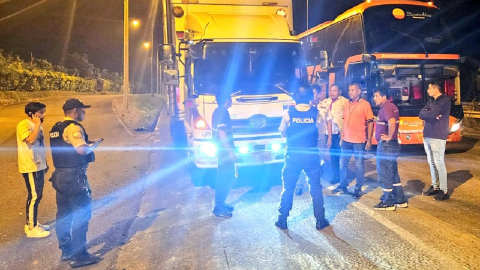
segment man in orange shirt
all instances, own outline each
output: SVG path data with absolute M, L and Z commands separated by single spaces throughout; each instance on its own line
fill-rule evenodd
M 352 154 L 355 158 L 356 168 L 356 185 L 352 196 L 357 199 L 362 196 L 362 188 L 364 180 L 364 152 L 369 150 L 371 147 L 371 142 L 373 131 L 373 121 L 374 117 L 371 106 L 369 102 L 361 98 L 361 88 L 359 84 L 350 84 L 348 92 L 350 98 L 349 102 L 345 104 L 344 113 L 344 126 L 341 141 L 340 178 L 340 184 L 332 192 L 332 194 L 341 193 L 348 193 L 347 188 L 348 184 L 347 179 L 347 170 L 349 161 Z

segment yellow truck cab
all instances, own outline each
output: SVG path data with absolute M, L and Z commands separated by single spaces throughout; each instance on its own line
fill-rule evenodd
M 160 76 L 161 92 L 165 94 L 168 104 L 173 139 L 180 140 L 185 137 L 195 168 L 213 168 L 217 166 L 215 155 L 216 147 L 212 141 L 212 114 L 217 106 L 215 95 L 218 91 L 229 91 L 232 95 L 232 106 L 229 110 L 232 119 L 237 166 L 251 166 L 284 162 L 285 141 L 278 130 L 282 116 L 292 101 L 290 94 L 301 76 L 302 63 L 299 40 L 292 36 L 292 9 L 291 0 L 284 0 L 272 2 L 247 0 L 232 0 L 228 1 L 210 0 L 173 0 L 164 2 L 164 42 L 159 50 Z

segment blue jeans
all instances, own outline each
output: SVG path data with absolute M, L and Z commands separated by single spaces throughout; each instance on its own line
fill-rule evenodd
M 352 143 L 343 141 L 341 147 L 340 170 L 340 183 L 339 187 L 344 188 L 348 186 L 347 178 L 347 174 L 348 164 L 351 156 L 353 155 L 355 159 L 356 169 L 356 184 L 355 188 L 360 190 L 363 185 L 364 181 L 364 161 L 365 143 Z
M 285 164 L 282 172 L 283 182 L 283 192 L 282 190 L 279 212 L 282 217 L 288 217 L 293 205 L 293 196 L 296 184 L 298 180 L 301 171 L 304 170 L 304 171 L 308 177 L 308 181 L 311 189 L 310 193 L 312 197 L 314 215 L 317 220 L 322 221 L 325 219 L 325 213 L 323 196 L 321 183 L 319 182 L 322 175 L 322 170 L 320 164 L 320 159 L 317 153 L 304 153 L 290 154 L 287 152 L 285 159 Z
M 427 159 L 430 167 L 431 174 L 432 186 L 437 189 L 439 188 L 445 192 L 448 190 L 447 183 L 447 173 L 444 158 L 445 154 L 446 140 L 431 138 L 424 138 L 424 147 L 427 155 Z
M 400 146 L 397 141 L 391 141 L 387 142 L 383 141 L 380 141 L 377 148 L 377 168 L 378 182 L 383 191 L 383 194 L 380 199 L 384 202 L 388 204 L 395 203 L 402 203 L 406 202 L 403 189 L 399 178 L 398 169 L 397 158 L 400 151 Z
M 339 165 L 341 153 L 340 140 L 340 134 L 332 134 L 332 142 L 331 146 L 329 150 L 330 158 L 330 162 L 332 169 L 332 180 L 337 181 L 340 179 L 340 172 Z

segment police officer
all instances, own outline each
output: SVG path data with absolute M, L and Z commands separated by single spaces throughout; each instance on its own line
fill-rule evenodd
M 322 187 L 320 183 L 320 179 L 322 172 L 317 148 L 318 138 L 318 132 L 317 123 L 319 115 L 317 108 L 309 105 L 309 101 L 313 99 L 313 92 L 308 85 L 301 85 L 294 94 L 294 98 L 296 102 L 296 106 L 290 108 L 283 118 L 279 130 L 286 139 L 287 143 L 287 149 L 283 171 L 283 191 L 281 197 L 281 201 L 279 210 L 280 214 L 275 225 L 281 229 L 287 229 L 287 218 L 292 207 L 293 201 L 293 195 L 297 181 L 301 171 L 304 170 L 307 175 L 311 190 L 311 194 L 313 203 L 314 215 L 317 221 L 316 228 L 320 230 L 328 226 L 329 222 L 325 218 L 325 212 L 323 204 L 323 200 Z
M 83 104 L 79 99 L 69 99 L 64 103 L 63 108 L 65 117 L 63 121 L 55 124 L 50 132 L 50 142 L 52 149 L 52 156 L 55 169 L 51 179 L 53 187 L 56 191 L 56 199 L 57 207 L 56 220 L 57 238 L 59 242 L 59 247 L 62 252 L 61 260 L 66 261 L 70 260 L 70 266 L 74 268 L 97 263 L 102 259 L 98 256 L 92 255 L 87 252 L 86 245 L 86 239 L 88 227 L 88 223 L 91 217 L 91 191 L 88 182 L 86 172 L 89 163 L 94 161 L 94 150 L 103 139 L 99 139 L 94 141 L 89 141 L 87 133 L 83 127 L 79 122 L 83 121 L 85 116 L 85 108 L 89 108 L 92 106 Z

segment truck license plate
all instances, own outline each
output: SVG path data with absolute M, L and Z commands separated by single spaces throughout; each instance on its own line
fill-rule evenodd
M 270 161 L 271 159 L 271 153 L 257 153 L 259 154 L 254 154 L 253 156 L 253 160 L 257 162 L 263 162 Z

